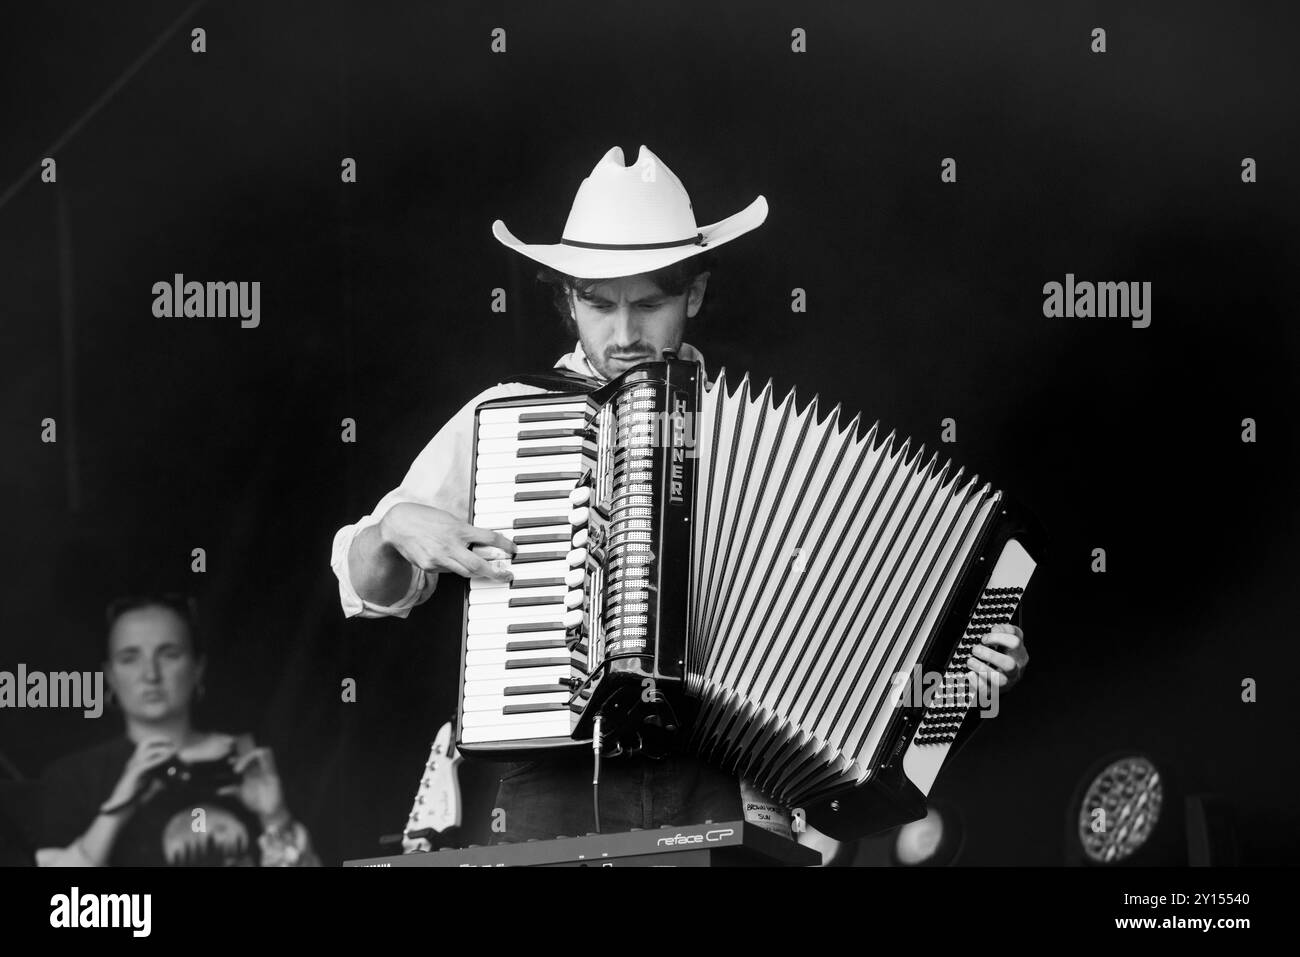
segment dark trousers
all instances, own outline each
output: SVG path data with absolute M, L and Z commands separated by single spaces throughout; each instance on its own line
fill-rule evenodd
M 742 819 L 742 807 L 738 779 L 687 755 L 672 755 L 658 760 L 642 757 L 620 757 L 602 761 L 599 790 L 600 830 L 604 833 L 672 825 L 677 826 Z M 577 756 L 512 765 L 500 779 L 494 812 L 493 843 L 585 835 L 597 830 L 593 806 L 591 757 Z

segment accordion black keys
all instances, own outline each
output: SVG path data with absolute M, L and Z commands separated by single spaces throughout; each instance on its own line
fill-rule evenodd
M 739 381 L 706 383 L 702 367 L 666 354 L 591 392 L 545 394 L 484 402 L 476 411 L 471 522 L 514 539 L 513 583 L 471 580 L 465 604 L 458 728 L 460 752 L 504 761 L 590 746 L 598 716 L 603 741 L 687 748 L 748 780 L 832 837 L 853 837 L 924 815 L 924 799 L 955 742 L 972 729 L 978 702 L 965 665 L 972 647 L 994 624 L 1010 621 L 1036 565 L 1037 528 L 998 492 L 931 453 L 830 410 Z

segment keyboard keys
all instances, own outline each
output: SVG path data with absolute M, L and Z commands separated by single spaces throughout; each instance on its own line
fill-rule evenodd
M 462 740 L 473 743 L 569 736 L 576 722 L 572 690 L 586 678 L 587 654 L 573 623 L 582 619 L 581 567 L 575 568 L 573 508 L 586 502 L 572 498 L 574 487 L 595 468 L 597 452 L 586 399 L 567 401 L 479 409 L 471 524 L 499 532 L 514 541 L 517 553 L 503 564 L 514 576 L 513 582 L 471 579 L 466 628 Z

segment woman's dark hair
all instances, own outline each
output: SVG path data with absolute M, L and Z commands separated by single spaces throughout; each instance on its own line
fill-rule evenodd
M 575 294 L 580 298 L 590 295 L 595 287 L 610 280 L 574 277 L 545 266 L 540 266 L 536 279 L 550 288 L 554 308 L 571 333 L 576 335 L 576 325 L 569 308 L 570 297 Z M 705 252 L 671 264 L 647 274 L 664 295 L 674 297 L 682 295 L 700 274 L 716 269 L 717 258 L 713 252 Z
M 162 608 L 173 612 L 186 624 L 193 656 L 198 659 L 203 656 L 205 649 L 200 628 L 196 601 L 192 596 L 173 592 L 152 592 L 116 598 L 108 604 L 105 614 L 107 634 L 111 635 L 113 627 L 123 615 L 135 611 L 150 608 Z

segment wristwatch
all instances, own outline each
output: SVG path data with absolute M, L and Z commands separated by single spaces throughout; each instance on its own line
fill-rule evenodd
M 262 866 L 270 867 L 281 866 L 297 866 L 305 851 L 307 842 L 306 829 L 296 821 L 289 820 L 281 824 L 271 825 L 265 828 L 259 838 L 259 845 L 262 851 Z

